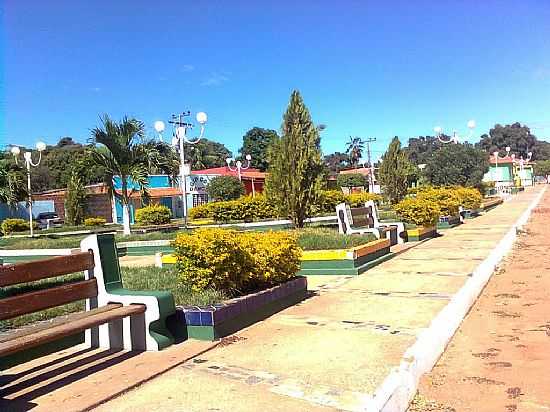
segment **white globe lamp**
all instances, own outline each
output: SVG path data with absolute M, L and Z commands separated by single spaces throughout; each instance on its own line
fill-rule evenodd
M 207 122 L 207 114 L 204 112 L 199 112 L 196 114 L 196 118 L 197 122 L 203 125 Z

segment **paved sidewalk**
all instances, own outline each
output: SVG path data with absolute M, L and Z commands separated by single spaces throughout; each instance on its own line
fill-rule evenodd
M 511 254 L 507 256 L 464 321 L 435 367 L 431 372 L 422 378 L 415 404 L 412 408 L 415 412 L 435 411 L 442 412 L 469 412 L 517 411 L 550 412 L 550 378 L 547 373 L 550 362 L 550 256 L 548 252 L 550 245 L 550 191 L 546 191 L 540 206 L 534 209 L 532 217 L 519 238 Z
M 424 243 L 372 269 L 358 277 L 326 277 L 326 281 L 311 278 L 317 292 L 315 296 L 237 334 L 231 344 L 220 346 L 140 387 L 100 407 L 98 411 L 208 411 L 311 411 L 336 409 L 348 411 L 365 410 L 375 391 L 394 368 L 398 367 L 405 352 L 456 292 L 462 287 L 473 271 L 490 253 L 536 197 L 540 187 L 525 192 L 486 214 L 459 227 L 445 232 L 443 236 Z

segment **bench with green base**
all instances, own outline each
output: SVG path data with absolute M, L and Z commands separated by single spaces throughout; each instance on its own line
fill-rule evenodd
M 143 292 L 127 290 L 123 288 L 114 236 L 110 234 L 88 236 L 81 243 L 81 252 L 47 259 L 0 267 L 0 285 L 2 289 L 0 296 L 0 320 L 5 320 L 86 299 L 86 310 L 58 317 L 50 321 L 41 322 L 15 330 L 0 335 L 0 358 L 66 338 L 86 330 L 86 342 L 92 347 L 102 347 L 115 349 L 160 350 L 173 343 L 174 339 L 166 327 L 167 317 L 175 314 L 175 307 L 172 295 L 166 292 Z M 53 282 L 45 286 L 34 284 L 25 290 L 17 286 L 50 278 L 66 275 L 84 270 L 85 280 L 65 282 Z
M 405 232 L 405 228 L 403 222 L 382 222 L 379 220 L 376 205 L 373 200 L 365 202 L 364 207 L 356 208 L 351 208 L 345 203 L 338 204 L 336 207 L 336 213 L 338 221 L 339 233 L 344 234 L 360 234 L 371 233 L 378 239 L 389 238 L 392 246 L 404 242 Z

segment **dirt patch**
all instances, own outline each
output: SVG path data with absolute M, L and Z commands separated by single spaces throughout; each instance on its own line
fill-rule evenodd
M 550 254 L 546 252 L 550 246 L 550 191 L 548 191 L 534 213 L 511 253 L 501 265 L 464 321 L 433 370 L 421 379 L 417 399 L 422 400 L 425 410 L 411 404 L 410 411 L 438 411 L 485 412 L 504 411 L 509 412 L 550 410 L 550 395 L 547 368 L 550 363 L 550 322 L 548 318 L 550 311 Z M 443 376 L 445 384 L 437 384 Z

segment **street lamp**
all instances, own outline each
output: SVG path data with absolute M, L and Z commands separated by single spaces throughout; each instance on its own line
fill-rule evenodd
M 242 181 L 241 174 L 241 170 L 245 170 L 249 168 L 250 168 L 250 162 L 252 158 L 250 154 L 248 154 L 244 157 L 247 161 L 247 165 L 243 167 L 243 163 L 239 160 L 235 161 L 236 160 L 232 158 L 228 158 L 226 159 L 227 167 L 228 167 L 230 171 L 237 171 L 239 180 Z M 236 167 L 231 167 L 231 162 L 236 162 L 235 163 Z
M 31 167 L 36 167 L 40 165 L 42 153 L 46 148 L 46 144 L 42 141 L 36 142 L 36 148 L 39 153 L 39 159 L 35 164 L 32 160 L 32 152 L 28 151 L 24 152 L 23 155 L 27 171 L 27 185 L 29 204 L 29 215 L 30 231 L 30 235 L 32 238 L 34 234 L 33 225 L 32 200 L 31 177 Z M 21 152 L 20 148 L 17 146 L 12 146 L 11 152 L 14 157 L 16 165 L 18 163 L 18 159 Z
M 185 122 L 184 118 L 191 115 L 189 111 L 176 115 L 172 115 L 172 119 L 168 122 L 174 126 L 174 132 L 172 140 L 172 145 L 175 151 L 179 151 L 180 159 L 180 183 L 183 199 L 183 209 L 184 225 L 187 229 L 187 215 L 186 176 L 189 176 L 191 172 L 191 165 L 185 163 L 184 143 L 191 144 L 196 144 L 203 138 L 205 126 L 207 119 L 207 114 L 203 112 L 198 112 L 196 115 L 196 119 L 200 126 L 200 132 L 199 136 L 192 140 L 187 139 L 187 129 L 193 129 L 193 124 Z M 156 121 L 154 124 L 155 129 L 159 134 L 160 139 L 162 140 L 162 133 L 165 128 L 164 122 L 160 121 Z
M 157 132 L 159 136 L 159 139 L 162 143 L 163 141 L 162 133 L 165 129 L 165 124 L 164 122 L 159 120 L 160 121 L 155 121 L 154 126 L 154 127 Z
M 499 152 L 498 150 L 492 153 L 495 159 L 495 175 L 499 175 L 498 174 L 498 164 L 499 156 Z M 512 147 L 508 146 L 505 148 L 506 152 L 506 156 L 501 159 L 503 159 L 509 156 L 511 148 Z M 497 181 L 497 179 L 494 180 Z M 512 157 L 514 157 L 513 155 Z M 499 176 L 495 176 L 497 177 Z
M 453 135 L 448 139 L 450 140 L 444 140 L 446 139 L 442 138 L 443 134 L 442 135 L 443 130 L 441 126 L 437 126 L 433 128 L 436 135 L 436 138 L 442 143 L 453 143 L 458 144 L 459 142 L 459 136 L 457 131 L 455 130 L 453 131 Z M 473 134 L 473 130 L 476 126 L 476 124 L 475 120 L 469 120 L 467 123 L 468 130 L 469 128 L 468 138 L 471 138 Z

